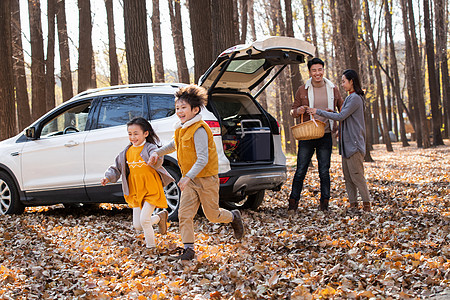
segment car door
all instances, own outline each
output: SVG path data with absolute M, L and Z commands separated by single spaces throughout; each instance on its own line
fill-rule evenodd
M 74 103 L 64 106 L 45 117 L 35 126 L 37 134 L 36 139 L 27 141 L 24 145 L 21 155 L 22 162 L 21 166 L 22 170 L 22 176 L 23 188 L 28 196 L 36 199 L 45 198 L 47 202 L 51 197 L 62 197 L 61 202 L 72 200 L 78 200 L 83 201 L 86 197 L 83 180 L 84 174 L 84 142 L 88 132 L 89 126 L 88 122 L 91 105 L 91 99 Z
M 116 156 L 130 143 L 128 137 L 126 123 L 136 117 L 143 117 L 148 119 L 148 103 L 146 94 L 120 94 L 100 97 L 98 106 L 95 109 L 92 129 L 86 137 L 85 146 L 86 155 L 85 166 L 86 170 L 84 180 L 87 192 L 91 201 L 96 202 L 120 202 L 124 201 L 122 194 L 120 181 L 114 184 L 109 184 L 105 187 L 100 185 L 100 181 L 103 177 L 105 172 L 110 165 L 114 164 Z

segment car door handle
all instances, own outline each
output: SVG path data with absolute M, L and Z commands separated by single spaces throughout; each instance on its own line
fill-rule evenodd
M 79 145 L 79 143 L 74 141 L 70 141 L 65 144 L 63 145 L 66 147 L 73 147 Z
M 17 156 L 21 153 L 17 152 L 13 152 L 9 154 L 12 156 Z

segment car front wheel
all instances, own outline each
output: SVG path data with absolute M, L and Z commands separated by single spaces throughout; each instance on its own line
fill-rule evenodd
M 18 192 L 15 184 L 13 180 L 9 175 L 4 172 L 0 172 L 0 214 L 20 214 L 24 211 L 25 207 L 20 201 Z

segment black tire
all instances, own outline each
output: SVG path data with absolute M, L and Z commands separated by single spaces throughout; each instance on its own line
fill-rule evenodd
M 166 197 L 168 205 L 167 211 L 169 212 L 168 219 L 170 221 L 178 221 L 178 208 L 179 208 L 181 192 L 177 184 L 180 179 L 181 179 L 181 175 L 178 169 L 174 167 L 170 166 L 166 166 L 165 168 L 175 180 L 175 182 L 173 182 L 164 187 L 164 190 Z M 160 209 L 156 209 L 155 212 L 156 213 L 160 211 Z
M 221 200 L 220 202 L 221 206 L 225 208 L 230 210 L 237 209 L 249 209 L 256 210 L 262 203 L 264 199 L 265 191 L 266 190 L 261 190 L 253 194 L 249 195 L 245 198 L 241 199 L 237 199 L 235 203 L 233 200 Z
M 20 200 L 19 194 L 16 185 L 14 181 L 8 174 L 4 172 L 0 172 L 0 214 L 20 214 L 24 212 L 25 207 Z
M 244 203 L 244 207 L 247 208 L 254 210 L 257 210 L 258 208 L 262 203 L 264 199 L 265 194 L 265 190 L 261 190 L 256 193 L 251 195 L 248 195 L 247 197 L 247 201 Z

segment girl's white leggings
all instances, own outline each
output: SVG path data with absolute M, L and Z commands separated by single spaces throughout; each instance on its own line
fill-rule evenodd
M 156 247 L 155 237 L 154 234 L 153 225 L 160 221 L 160 217 L 157 215 L 152 216 L 155 206 L 145 201 L 142 209 L 138 207 L 133 208 L 133 225 L 136 230 L 143 230 L 147 248 L 151 248 Z

